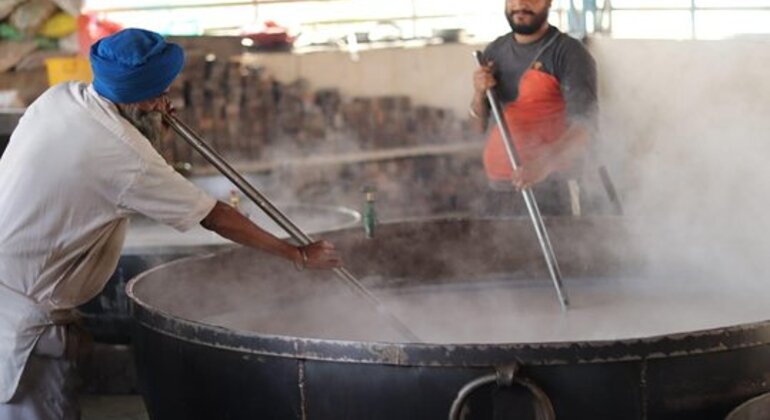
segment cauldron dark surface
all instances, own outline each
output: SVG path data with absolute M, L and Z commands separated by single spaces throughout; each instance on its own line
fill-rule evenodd
M 446 419 L 459 392 L 475 379 L 500 373 L 501 382 L 482 385 L 470 392 L 458 415 L 463 419 L 531 418 L 531 393 L 504 379 L 506 373 L 543 391 L 559 419 L 721 419 L 734 407 L 751 397 L 768 391 L 770 323 L 744 299 L 740 314 L 720 315 L 722 307 L 687 313 L 692 321 L 655 322 L 648 326 L 644 315 L 630 323 L 627 313 L 616 317 L 629 331 L 613 340 L 612 311 L 606 313 L 607 331 L 587 329 L 581 313 L 596 311 L 601 322 L 601 301 L 586 299 L 590 291 L 614 287 L 612 279 L 626 277 L 631 273 L 641 279 L 673 273 L 681 277 L 687 270 L 659 270 L 672 261 L 649 261 L 635 244 L 642 243 L 615 219 L 547 220 L 550 233 L 575 305 L 563 319 L 577 331 L 531 332 L 549 338 L 543 341 L 527 341 L 530 332 L 512 333 L 510 341 L 495 341 L 503 330 L 498 325 L 491 340 L 452 340 L 453 324 L 441 334 L 435 332 L 439 323 L 414 318 L 415 312 L 400 308 L 398 299 L 407 300 L 418 290 L 436 290 L 430 294 L 471 287 L 497 287 L 496 274 L 510 272 L 505 287 L 553 295 L 551 303 L 536 308 L 548 320 L 559 319 L 559 309 L 528 219 L 510 220 L 427 220 L 382 225 L 375 240 L 365 240 L 360 229 L 330 232 L 322 236 L 336 243 L 346 256 L 347 266 L 427 342 L 404 343 L 383 320 L 367 313 L 363 300 L 355 310 L 345 308 L 357 299 L 328 272 L 298 272 L 284 262 L 242 248 L 209 256 L 180 260 L 154 269 L 134 279 L 128 288 L 136 321 L 135 351 L 145 400 L 152 419 Z M 732 299 L 707 285 L 693 289 L 678 287 L 672 279 L 657 279 L 651 292 L 638 294 L 639 301 L 665 302 L 647 313 L 646 318 L 660 317 L 670 299 L 714 293 L 723 301 Z M 234 307 L 250 307 L 256 312 L 274 313 L 276 318 L 259 317 L 253 329 L 215 326 Z M 328 293 L 340 295 L 344 305 L 323 307 L 308 323 L 311 327 L 294 328 L 290 316 L 306 315 L 302 305 Z M 444 307 L 447 320 L 475 316 L 475 312 L 458 316 L 459 306 Z M 708 275 L 708 270 L 697 269 L 692 276 Z M 522 315 L 521 324 L 537 318 Z M 702 321 L 700 314 L 718 313 Z M 672 284 L 668 291 L 658 286 Z

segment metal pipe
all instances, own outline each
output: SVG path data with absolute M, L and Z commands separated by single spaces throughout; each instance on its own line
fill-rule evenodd
M 527 187 L 521 191 L 536 232 L 549 272 L 555 288 L 563 311 L 566 311 L 569 305 L 568 297 L 563 289 L 561 273 L 545 226 L 534 194 L 531 188 Z M 520 158 L 516 150 L 506 121 L 500 103 L 493 89 L 488 89 L 486 95 L 493 115 L 496 121 L 502 137 L 511 165 L 514 170 L 520 167 Z M 481 51 L 475 51 L 474 55 L 479 65 L 483 67 L 484 63 Z
M 312 238 L 305 233 L 276 207 L 231 166 L 193 130 L 183 122 L 173 115 L 163 114 L 164 121 L 184 140 L 214 166 L 282 228 L 296 241 L 303 246 L 313 243 Z M 374 305 L 380 314 L 391 322 L 394 328 L 408 339 L 414 342 L 422 342 L 405 324 L 386 309 L 379 299 L 378 299 L 344 267 L 334 269 L 335 274 L 347 285 L 370 303 Z

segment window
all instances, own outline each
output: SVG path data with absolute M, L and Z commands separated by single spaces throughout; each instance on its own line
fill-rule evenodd
M 747 36 L 770 35 L 770 0 L 613 0 L 610 5 L 612 28 L 610 35 L 617 38 L 656 38 L 679 39 L 722 39 Z
M 135 0 L 86 0 L 85 8 L 124 25 L 143 27 L 172 35 L 240 34 L 244 28 L 257 27 L 269 20 L 290 28 L 294 34 L 302 34 L 298 42 L 302 44 L 318 44 L 343 42 L 353 36 L 363 42 L 393 39 L 428 39 L 443 30 L 459 30 L 479 42 L 486 42 L 509 30 L 503 15 L 504 0 L 313 0 L 208 1 L 204 0 L 144 0 L 139 7 Z M 617 38 L 697 39 L 719 39 L 748 36 L 766 36 L 770 34 L 770 0 L 554 0 L 550 22 L 564 30 L 577 34 L 602 32 Z
M 459 30 L 481 42 L 488 41 L 510 30 L 503 14 L 504 0 L 483 0 L 470 2 L 466 0 L 392 0 L 384 1 L 362 0 L 276 0 L 215 2 L 175 0 L 148 0 L 137 6 L 135 1 L 123 0 L 86 0 L 85 10 L 97 12 L 102 17 L 129 26 L 141 27 L 172 35 L 238 34 L 245 28 L 257 26 L 269 20 L 290 28 L 295 35 L 301 33 L 304 43 L 333 42 L 353 34 L 365 34 L 375 40 L 399 37 L 403 39 L 430 38 L 442 30 Z M 569 0 L 553 0 L 551 22 L 564 30 L 568 25 Z

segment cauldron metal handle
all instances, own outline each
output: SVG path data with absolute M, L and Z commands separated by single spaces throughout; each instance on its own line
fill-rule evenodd
M 536 409 L 536 420 L 556 420 L 555 411 L 548 395 L 530 379 L 519 376 L 519 364 L 510 365 L 498 368 L 495 373 L 482 376 L 468 383 L 461 388 L 450 409 L 449 420 L 460 420 L 460 415 L 467 399 L 473 393 L 480 387 L 490 384 L 495 383 L 500 387 L 506 386 L 507 387 L 517 384 L 529 390 L 537 402 Z

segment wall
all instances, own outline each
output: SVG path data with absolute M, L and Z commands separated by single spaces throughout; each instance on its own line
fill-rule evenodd
M 602 137 L 600 154 L 625 189 L 637 189 L 639 180 L 638 168 L 642 159 L 654 158 L 663 143 L 685 144 L 690 138 L 713 137 L 718 130 L 725 137 L 760 136 L 770 132 L 770 101 L 770 80 L 765 72 L 770 59 L 770 40 L 738 39 L 719 41 L 620 40 L 592 38 L 588 46 L 597 61 L 600 83 Z M 258 54 L 255 60 L 269 69 L 281 80 L 290 81 L 300 77 L 307 78 L 313 87 L 338 87 L 345 96 L 366 95 L 410 95 L 415 103 L 449 107 L 464 118 L 472 91 L 471 74 L 475 66 L 471 54 L 478 46 L 459 44 L 446 44 L 416 49 L 386 49 L 360 52 L 360 61 L 353 61 L 348 53 L 329 52 L 298 55 L 278 54 Z M 736 140 L 725 138 L 726 145 Z M 740 147 L 752 147 L 744 142 Z
M 241 37 L 227 36 L 219 36 L 215 37 L 209 36 L 173 36 L 168 38 L 169 41 L 174 42 L 182 46 L 188 53 L 193 50 L 200 51 L 206 54 L 211 53 L 216 55 L 220 58 L 227 58 L 231 56 L 240 54 L 243 50 L 241 43 Z
M 360 51 L 358 61 L 354 61 L 348 52 L 323 52 L 294 55 L 286 54 L 254 54 L 254 62 L 267 68 L 281 81 L 292 81 L 299 77 L 307 79 L 314 88 L 338 87 L 345 96 L 408 95 L 416 104 L 450 108 L 460 117 L 465 117 L 472 93 L 471 74 L 475 66 L 472 52 L 479 47 L 462 44 L 446 44 L 417 48 L 394 48 Z

